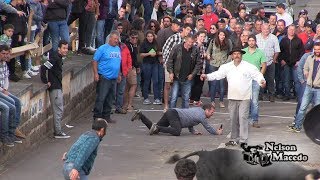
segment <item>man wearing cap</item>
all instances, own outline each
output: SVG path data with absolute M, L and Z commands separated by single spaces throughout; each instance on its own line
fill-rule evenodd
M 203 80 L 206 79 L 209 81 L 222 79 L 226 77 L 228 82 L 228 86 L 229 112 L 232 124 L 231 139 L 233 139 L 225 144 L 228 146 L 235 146 L 241 143 L 247 142 L 248 138 L 248 122 L 250 107 L 250 99 L 252 95 L 252 81 L 254 80 L 258 82 L 261 87 L 264 87 L 266 83 L 262 73 L 253 65 L 245 61 L 242 61 L 242 56 L 246 52 L 238 48 L 234 48 L 229 54 L 232 58 L 232 61 L 221 66 L 218 71 L 208 74 L 202 74 L 200 78 Z
M 277 5 L 276 8 L 277 14 L 276 12 L 277 18 L 278 20 L 283 19 L 286 23 L 286 27 L 287 27 L 293 23 L 293 19 L 291 15 L 285 11 L 286 8 L 284 4 L 282 3 L 281 3 Z
M 308 11 L 306 9 L 302 9 L 299 13 L 298 18 L 295 22 L 294 20 L 294 24 L 297 25 L 298 25 L 298 21 L 300 17 L 303 17 L 306 21 L 307 23 L 311 24 L 314 31 L 315 31 L 316 23 L 315 23 L 311 20 L 309 19 L 308 15 Z
M 216 24 L 218 21 L 218 16 L 214 13 L 212 11 L 212 6 L 211 4 L 207 4 L 206 7 L 205 12 L 202 17 L 204 19 L 205 25 L 205 30 L 206 28 L 207 32 L 210 32 L 210 28 L 212 24 Z
M 225 30 L 226 28 L 226 22 L 224 18 L 220 18 L 218 22 L 217 23 L 219 31 L 220 30 Z
M 202 17 L 199 17 L 196 22 L 196 26 L 194 30 L 194 34 L 196 34 L 199 30 L 203 29 L 205 25 L 204 20 Z

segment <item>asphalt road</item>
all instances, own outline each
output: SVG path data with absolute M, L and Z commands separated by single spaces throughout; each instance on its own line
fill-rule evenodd
M 223 109 L 217 108 L 215 115 L 209 120 L 211 125 L 218 127 L 224 123 L 224 135 L 218 136 L 211 136 L 200 124 L 196 128 L 197 130 L 203 132 L 203 136 L 198 136 L 192 135 L 185 129 L 180 137 L 167 136 L 162 134 L 153 136 L 148 135 L 148 130 L 140 121 L 132 122 L 129 120 L 133 113 L 129 113 L 125 115 L 114 115 L 113 118 L 117 120 L 117 124 L 112 124 L 100 146 L 95 165 L 89 179 L 98 180 L 103 180 L 107 179 L 118 180 L 131 179 L 148 180 L 146 179 L 166 180 L 175 179 L 172 165 L 165 164 L 165 161 L 171 156 L 176 153 L 183 155 L 199 150 L 213 150 L 229 140 L 227 137 L 230 131 L 230 121 L 228 117 L 227 109 Z M 62 169 L 61 155 L 69 148 L 79 135 L 90 128 L 91 113 L 88 109 L 87 115 L 70 123 L 76 127 L 66 130 L 72 137 L 69 139 L 49 139 L 33 150 L 17 157 L 2 168 L 0 172 L 0 180 L 16 180 L 20 179 L 29 180 L 41 180 L 39 179 L 53 180 L 62 179 L 61 169 Z M 262 144 L 266 141 L 273 141 L 285 144 L 294 144 L 298 146 L 298 151 L 310 156 L 308 162 L 300 164 L 308 168 L 320 168 L 320 158 L 319 160 L 320 147 L 314 144 L 306 137 L 304 133 L 295 134 L 288 132 L 286 126 L 293 120 L 292 116 L 295 108 L 295 103 L 291 102 L 287 103 L 281 102 L 272 103 L 268 102 L 261 102 L 260 122 L 263 128 L 258 129 L 250 128 L 249 143 L 253 145 Z M 158 105 L 142 105 L 142 99 L 135 99 L 136 107 L 144 110 L 145 115 L 149 117 L 155 122 L 162 116 L 162 108 Z M 208 102 L 206 98 L 203 101 Z

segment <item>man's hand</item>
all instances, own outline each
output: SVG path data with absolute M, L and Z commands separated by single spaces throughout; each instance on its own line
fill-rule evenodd
M 9 93 L 5 88 L 4 90 L 3 88 L 2 93 L 8 96 L 9 94 Z
M 148 54 L 152 57 L 155 57 L 157 55 L 154 51 L 154 53 L 150 53 Z
M 193 75 L 191 74 L 189 75 L 188 75 L 187 79 L 191 81 L 193 79 Z
M 201 74 L 200 79 L 202 81 L 206 80 L 207 79 L 207 75 L 205 74 Z
M 308 72 L 304 72 L 304 75 L 306 79 L 308 79 L 309 73 Z
M 281 65 L 282 67 L 286 65 L 286 62 L 283 60 L 281 60 Z
M 171 73 L 170 72 L 169 77 L 171 81 L 172 82 L 173 82 L 174 76 L 174 75 L 175 74 Z
M 75 169 L 72 169 L 69 175 L 70 179 L 71 180 L 76 180 L 80 178 L 79 176 L 79 172 Z
M 267 81 L 263 80 L 260 82 L 260 86 L 263 88 L 267 87 L 266 86 L 266 82 Z
M 66 156 L 67 152 L 65 152 L 62 157 L 62 161 L 65 161 L 66 160 Z
M 207 55 L 207 59 L 210 60 L 211 58 L 211 56 L 209 55 Z
M 197 135 L 202 135 L 202 133 L 197 131 L 196 131 L 192 134 Z
M 24 16 L 25 16 L 25 13 L 22 11 L 17 11 L 17 13 L 19 17 Z
M 51 87 L 51 83 L 49 81 L 47 84 L 48 89 L 49 88 Z
M 136 73 L 139 74 L 140 72 L 140 68 L 136 68 Z
M 98 82 L 99 80 L 99 74 L 95 74 L 94 77 L 95 82 Z
M 218 134 L 216 135 L 222 135 L 223 131 L 223 129 L 221 128 L 219 128 L 216 133 Z
M 117 79 L 117 83 L 120 83 L 122 78 L 120 74 Z

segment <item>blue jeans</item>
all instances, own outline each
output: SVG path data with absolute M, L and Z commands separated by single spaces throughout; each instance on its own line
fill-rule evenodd
M 302 83 L 299 82 L 299 94 L 297 94 L 297 98 L 298 100 L 295 114 L 297 115 L 298 112 L 300 108 L 302 100 L 306 85 L 306 82 Z
M 189 101 L 191 90 L 192 81 L 188 80 L 184 81 L 186 82 L 181 82 L 177 80 L 174 80 L 173 83 L 171 92 L 170 107 L 171 108 L 176 108 L 177 98 L 178 100 L 179 90 L 181 95 L 182 101 L 182 108 L 189 108 Z
M 0 93 L 0 98 L 1 102 L 5 103 L 9 108 L 9 117 L 13 119 L 11 119 L 12 124 L 11 125 L 11 129 L 9 124 L 9 135 L 13 135 L 15 134 L 15 130 L 18 126 L 20 122 L 21 112 L 21 104 L 20 99 L 13 95 L 9 93 L 9 95 L 6 95 L 2 93 Z
M 63 175 L 65 180 L 70 180 L 70 176 L 69 175 L 74 166 L 74 164 L 72 163 L 64 163 L 63 168 Z M 83 170 L 80 170 L 79 172 L 80 180 L 88 180 L 88 177 Z
M 126 83 L 126 77 L 122 76 L 121 79 L 120 83 L 117 83 L 116 90 L 116 110 L 120 110 L 122 108 L 123 104 L 123 100 L 124 94 Z
M 66 20 L 64 20 L 60 21 L 48 22 L 48 29 L 49 29 L 52 41 L 52 52 L 57 51 L 58 47 L 58 44 L 61 38 L 61 40 L 66 40 L 68 42 L 70 41 L 69 32 L 69 28 Z
M 15 107 L 11 104 L 2 99 L 0 99 L 0 103 L 1 121 L 1 131 L 0 138 L 3 139 L 6 137 L 9 137 L 9 131 L 13 129 L 14 129 L 12 121 L 15 117 L 14 118 L 14 113 L 11 111 L 15 111 Z M 8 103 L 9 105 L 9 106 L 7 105 Z
M 210 88 L 209 88 L 210 90 L 211 102 L 214 102 L 215 100 L 215 96 L 217 91 L 219 90 L 220 96 L 219 100 L 221 101 L 219 102 L 223 102 L 224 96 L 224 79 L 220 79 L 222 80 L 214 80 L 209 82 Z M 216 71 L 220 68 L 219 67 L 215 67 L 211 65 L 210 65 L 208 70 L 209 72 L 207 73 L 211 73 Z M 218 90 L 218 86 L 220 87 Z
M 252 121 L 253 122 L 258 122 L 259 112 L 259 98 L 260 86 L 257 81 L 254 81 L 253 79 L 252 84 L 252 97 L 250 103 L 250 118 Z
M 151 80 L 152 78 L 154 96 L 154 99 L 159 99 L 160 101 L 160 93 L 158 85 L 159 80 L 158 75 L 159 77 L 159 71 L 158 73 L 159 65 L 156 63 L 144 63 L 142 64 L 143 72 L 144 83 L 143 86 L 143 93 L 144 99 L 148 99 L 149 90 L 148 89 L 150 85 Z
M 104 33 L 105 29 L 105 22 L 107 21 L 103 20 L 97 20 L 95 29 L 96 41 L 96 48 L 97 48 L 104 44 L 105 42 L 105 36 L 104 38 L 105 32 Z
M 314 99 L 315 106 L 319 104 L 320 104 L 320 89 L 315 89 L 311 87 L 308 85 L 306 85 L 304 93 L 302 99 L 300 107 L 295 119 L 295 127 L 299 129 L 301 129 L 303 123 L 304 117 L 305 115 L 309 104 L 311 103 L 312 99 Z
M 158 75 L 159 73 L 158 78 L 158 85 L 160 92 L 160 101 L 163 97 L 164 83 L 164 69 L 163 64 L 159 64 Z
M 99 118 L 110 119 L 110 116 L 113 102 L 115 94 L 114 89 L 115 91 L 116 81 L 117 80 L 110 80 L 105 78 L 101 75 L 100 74 L 99 80 L 97 84 L 96 91 L 96 98 L 93 117 L 95 118 Z
M 144 9 L 144 19 L 146 24 L 150 21 L 151 17 L 151 16 L 153 9 L 152 2 L 154 1 L 146 0 L 142 0 L 142 2 Z
M 299 94 L 299 81 L 297 75 L 296 69 L 295 67 L 291 67 L 287 65 L 286 64 L 283 68 L 283 74 L 284 90 L 284 95 L 288 97 L 292 95 L 290 95 L 291 84 L 291 80 L 293 80 L 296 94 Z

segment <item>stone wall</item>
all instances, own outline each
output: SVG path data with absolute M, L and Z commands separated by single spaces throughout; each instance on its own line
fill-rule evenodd
M 44 85 L 38 82 L 38 86 L 33 84 L 26 87 L 22 93 L 15 93 L 20 97 L 22 105 L 22 111 L 21 120 L 19 128 L 27 137 L 23 142 L 23 144 L 18 144 L 12 148 L 0 145 L 0 164 L 5 162 L 18 153 L 21 153 L 35 146 L 48 137 L 53 137 L 53 118 L 49 98 L 49 94 Z M 63 120 L 62 125 L 81 116 L 86 109 L 93 103 L 95 94 L 95 86 L 92 68 L 90 61 L 86 60 L 87 61 L 81 61 L 81 65 L 77 64 L 77 67 L 73 66 L 74 61 L 68 66 L 72 66 L 63 73 L 63 83 L 64 109 Z M 35 90 L 35 87 L 40 87 L 40 89 Z

